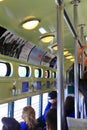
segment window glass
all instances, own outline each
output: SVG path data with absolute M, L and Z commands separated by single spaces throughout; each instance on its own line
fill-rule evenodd
M 37 69 L 36 68 L 34 72 L 35 78 L 38 78 L 39 76 L 39 70 Z
M 39 78 L 42 77 L 42 69 L 36 68 L 35 69 L 34 73 L 35 77 L 35 78 Z
M 56 72 L 52 72 L 52 78 L 56 78 Z
M 21 77 L 30 77 L 31 75 L 31 71 L 30 67 L 20 65 L 18 69 L 18 75 Z
M 10 76 L 11 72 L 11 65 L 8 63 L 0 62 L 0 77 Z
M 50 72 L 51 71 L 47 70 L 45 72 L 45 78 L 50 78 Z
M 31 101 L 31 105 L 34 109 L 36 114 L 36 118 L 38 118 L 40 116 L 40 112 L 39 101 L 39 95 L 34 95 L 36 96 L 32 96 Z
M 2 122 L 1 121 L 2 117 L 7 117 L 8 115 L 8 103 L 4 103 L 6 104 L 1 104 L 0 107 L 0 130 L 2 130 Z
M 46 106 L 48 102 L 48 93 L 44 93 L 43 95 L 43 99 L 42 110 L 42 114 L 43 114 Z
M 0 63 L 0 76 L 2 77 L 6 76 L 7 71 L 7 67 L 6 64 L 2 63 Z
M 21 99 L 14 102 L 14 118 L 18 120 L 19 122 L 24 120 L 21 118 L 23 107 L 25 107 L 27 104 L 27 98 L 23 98 L 25 99 Z

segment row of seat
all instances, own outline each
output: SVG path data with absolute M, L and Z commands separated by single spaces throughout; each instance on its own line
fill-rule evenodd
M 75 118 L 67 117 L 67 121 L 68 129 L 71 130 L 87 130 L 87 119 Z

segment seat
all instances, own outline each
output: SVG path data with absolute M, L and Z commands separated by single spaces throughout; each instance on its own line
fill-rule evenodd
M 77 118 L 78 119 L 74 118 L 68 117 L 65 119 L 67 119 L 67 123 L 68 127 L 69 130 L 87 130 L 87 119 L 83 119 Z

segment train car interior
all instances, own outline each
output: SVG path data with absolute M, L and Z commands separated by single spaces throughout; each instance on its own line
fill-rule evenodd
M 55 90 L 59 91 L 59 98 L 61 98 L 62 93 L 58 89 L 58 85 L 64 89 L 64 99 L 69 95 L 75 96 L 76 95 L 75 100 L 79 99 L 79 109 L 81 113 L 80 118 L 87 118 L 87 87 L 86 83 L 87 77 L 87 18 L 86 14 L 87 8 L 87 0 L 43 0 L 45 1 L 39 0 L 38 1 L 32 0 L 0 0 L 0 111 L 5 111 L 0 114 L 0 120 L 4 116 L 8 116 L 15 117 L 19 122 L 21 119 L 21 114 L 23 106 L 27 105 L 31 105 L 36 108 L 36 117 L 38 118 L 43 112 L 48 101 L 47 98 L 48 94 L 51 90 Z M 2 125 L 0 122 L 0 129 Z M 76 90 L 78 94 L 76 94 Z M 62 128 L 59 129 L 62 130 Z

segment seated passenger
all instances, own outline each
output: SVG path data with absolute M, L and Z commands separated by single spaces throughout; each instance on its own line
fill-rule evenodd
M 3 130 L 20 130 L 20 124 L 18 123 L 19 122 L 14 119 L 15 118 L 8 117 L 3 117 L 1 121 L 2 121 L 3 124 L 2 129 Z
M 75 113 L 74 102 L 74 97 L 72 96 L 67 96 L 64 104 L 65 117 L 75 117 Z
M 30 106 L 26 106 L 25 108 L 24 106 L 22 113 L 22 117 L 24 121 L 22 122 L 20 122 L 20 130 L 37 130 L 35 129 L 40 130 L 41 130 L 38 126 L 38 124 L 35 118 L 35 110 Z
M 48 111 L 46 115 L 46 130 L 57 130 L 57 109 L 55 108 L 53 108 L 49 110 Z

